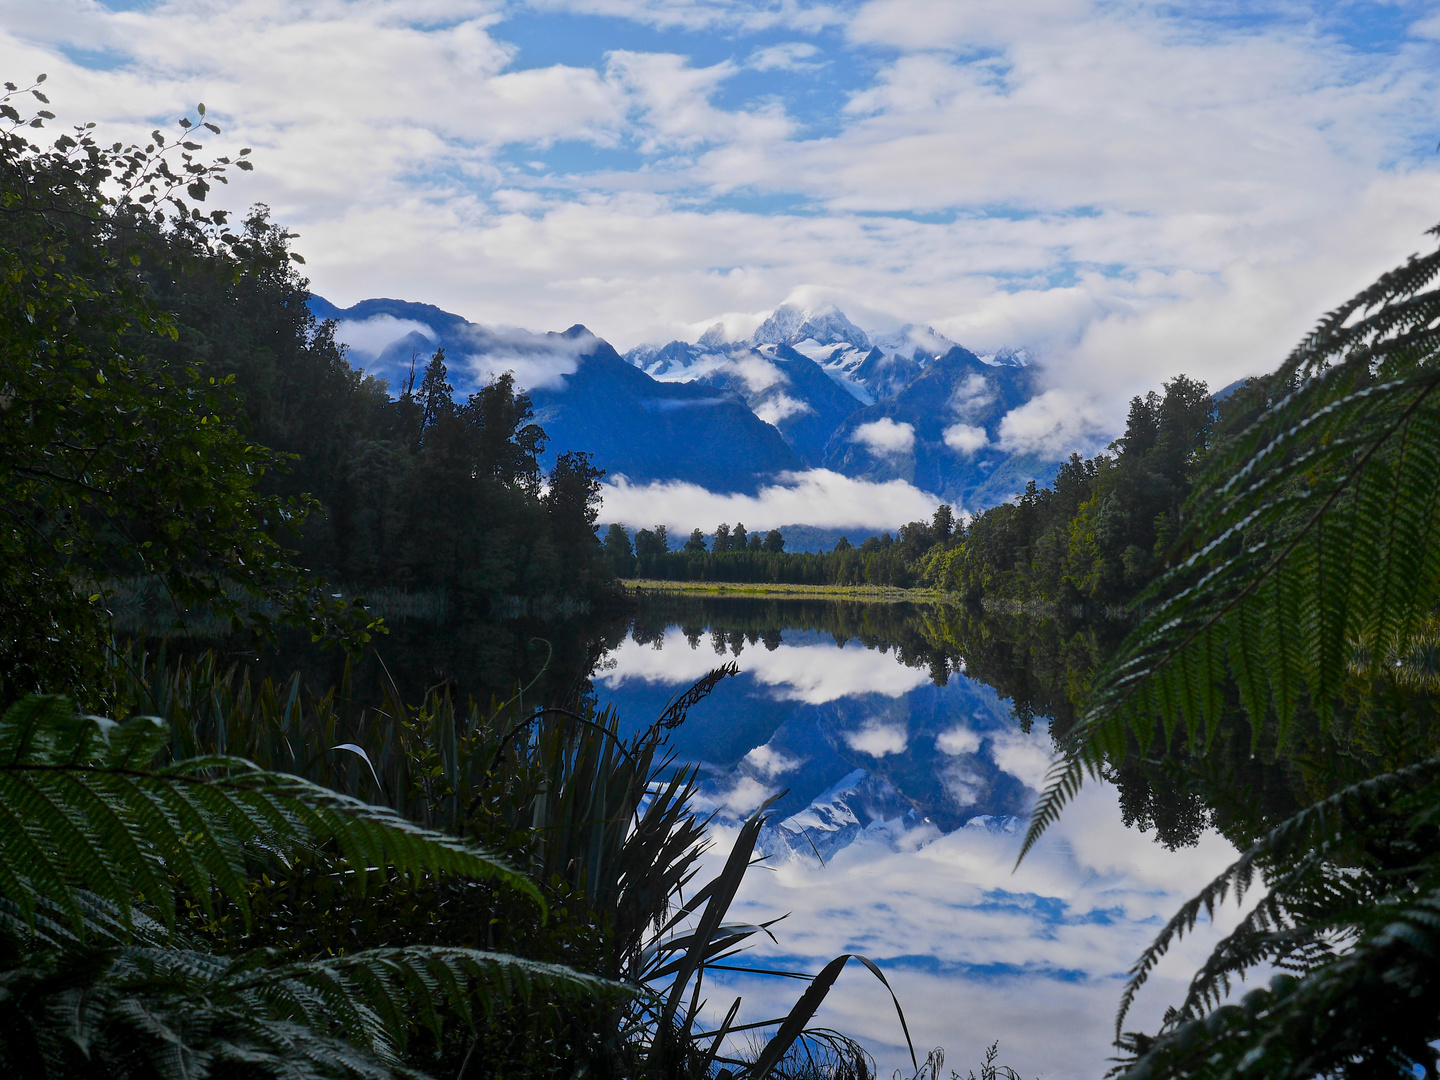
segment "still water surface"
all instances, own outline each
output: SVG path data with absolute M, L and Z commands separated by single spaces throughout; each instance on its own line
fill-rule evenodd
M 1122 823 L 1115 791 L 1102 784 L 1090 785 L 1016 871 L 1015 863 L 1027 816 L 1052 757 L 1052 740 L 1043 718 L 1026 732 L 1006 699 L 966 674 L 964 659 L 926 654 L 905 630 L 928 625 L 924 609 L 850 607 L 843 617 L 810 604 L 664 601 L 664 610 L 646 612 L 593 673 L 599 700 L 616 706 L 632 731 L 658 714 L 672 696 L 729 658 L 741 669 L 693 711 L 674 739 L 682 760 L 701 764 L 703 804 L 716 811 L 712 862 L 717 870 L 738 823 L 771 795 L 785 790 L 761 839 L 767 867 L 752 869 L 730 917 L 751 923 L 789 914 L 744 962 L 814 972 L 835 954 L 861 952 L 881 964 L 900 998 L 919 1052 L 944 1045 L 948 1064 L 964 1076 L 996 1038 L 1004 1061 L 1028 1077 L 1093 1078 L 1107 1071 L 1116 1007 L 1126 969 L 1177 907 L 1234 858 L 1234 848 L 1211 832 L 1194 847 L 1172 852 Z M 863 968 L 852 963 L 815 1021 L 857 1037 L 876 1055 L 883 1077 L 910 1063 L 888 994 Z M 1216 939 L 1215 928 L 1203 927 L 1164 962 L 1125 1026 L 1152 1030 Z M 736 994 L 743 995 L 742 1020 L 783 1014 L 804 987 L 795 981 L 731 973 L 707 983 L 711 1014 L 723 1014 Z

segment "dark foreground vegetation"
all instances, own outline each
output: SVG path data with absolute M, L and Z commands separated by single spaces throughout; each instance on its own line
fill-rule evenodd
M 738 999 L 714 1030 L 700 1024 L 707 971 L 765 928 L 733 925 L 725 916 L 749 865 L 764 811 L 749 820 L 714 880 L 698 879 L 707 833 L 689 805 L 696 773 L 673 763 L 669 735 L 729 669 L 724 664 L 629 740 L 584 691 L 594 652 L 520 638 L 528 628 L 584 637 L 563 624 L 613 602 L 594 520 L 599 473 L 580 449 L 565 448 L 545 478 L 537 463 L 547 437 L 508 377 L 457 403 L 438 353 L 397 393 L 351 369 L 329 326 L 313 321 L 287 234 L 260 208 L 238 223 L 202 204 L 246 154 L 201 160 L 205 110 L 172 141 L 155 131 L 148 146 L 105 145 L 86 127 L 43 146 L 29 140 L 50 114 L 20 115 L 20 102 L 47 102 L 38 84 L 0 97 L 0 507 L 0 832 L 0 1070 L 12 1077 L 553 1077 L 870 1076 L 874 1065 L 855 1043 L 810 1021 L 851 956 L 836 957 L 784 1018 L 743 1017 Z M 392 651 L 382 609 L 449 639 L 439 668 L 425 644 Z M 739 1058 L 731 1035 L 769 1033 Z M 383 653 L 420 664 L 391 673 Z
M 595 538 L 595 469 L 571 447 L 542 485 L 529 403 L 504 379 L 457 404 L 437 354 L 395 396 L 350 368 L 327 327 L 311 320 L 286 234 L 258 210 L 237 226 L 200 204 L 246 155 L 202 161 L 193 122 L 177 143 L 106 147 L 86 128 L 39 147 L 17 104 L 39 86 L 0 99 L 0 506 L 0 1053 L 7 1077 L 572 1077 L 869 1076 L 864 1049 L 811 1023 L 832 984 L 854 957 L 840 956 L 814 975 L 787 1017 L 746 1018 L 738 1000 L 703 1029 L 707 974 L 766 927 L 731 924 L 726 915 L 749 865 L 765 808 L 751 816 L 715 877 L 698 879 L 706 831 L 688 804 L 695 774 L 670 760 L 671 732 L 731 668 L 724 663 L 629 740 L 575 679 L 539 684 L 540 653 L 520 652 L 491 696 L 462 696 L 460 673 L 359 673 L 389 629 L 359 596 L 389 592 L 492 623 L 600 608 L 618 557 L 699 573 L 827 573 L 819 583 L 934 584 L 958 599 L 940 614 L 815 610 L 818 629 L 885 636 L 940 680 L 963 667 L 1013 698 L 1023 719 L 1051 716 L 1061 755 L 1032 820 L 1027 849 L 1089 777 L 1118 779 L 1129 819 L 1180 845 L 1213 823 L 1242 849 L 1238 862 L 1176 915 L 1134 967 L 1115 1033 L 1127 1077 L 1435 1077 L 1440 1026 L 1440 670 L 1440 290 L 1440 252 L 1413 259 L 1325 319 L 1278 371 L 1218 406 L 1185 378 L 1138 402 L 1116 447 L 958 529 L 949 511 L 857 548 L 800 559 L 776 535 L 731 551 L 622 551 Z M 1156 1032 L 1125 1031 L 1124 1013 L 1160 956 L 1224 899 L 1258 897 Z M 333 647 L 332 679 L 267 678 L 235 661 L 264 652 L 273 671 L 299 665 L 295 633 Z M 120 601 L 175 623 L 178 643 L 116 641 Z M 762 612 L 716 639 L 717 652 L 769 644 L 777 627 Z M 223 654 L 184 634 L 197 621 L 229 627 Z M 1231 1003 L 1232 983 L 1263 964 L 1281 973 Z M 495 656 L 511 630 L 497 630 L 456 661 Z M 944 1063 L 934 1054 L 915 1072 L 937 1080 Z M 747 1057 L 730 1035 L 763 1033 Z

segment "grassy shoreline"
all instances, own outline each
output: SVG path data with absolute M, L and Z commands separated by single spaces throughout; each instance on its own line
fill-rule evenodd
M 621 579 L 619 583 L 627 594 L 660 593 L 742 596 L 762 596 L 778 598 L 821 598 L 862 600 L 868 602 L 917 602 L 934 603 L 956 599 L 940 590 L 883 586 L 806 585 L 775 583 L 742 583 L 683 581 L 668 581 L 649 579 Z

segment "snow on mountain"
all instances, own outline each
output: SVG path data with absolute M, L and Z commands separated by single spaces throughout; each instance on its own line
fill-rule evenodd
M 539 460 L 548 469 L 559 452 L 584 449 L 612 476 L 623 475 L 636 482 L 684 480 L 718 491 L 754 491 L 778 474 L 802 468 L 807 462 L 739 396 L 696 383 L 693 378 L 655 380 L 626 361 L 608 344 L 577 325 L 562 333 L 539 333 L 479 325 L 433 306 L 391 299 L 373 299 L 342 309 L 316 296 L 308 302 L 316 317 L 334 320 L 337 339 L 349 346 L 351 362 L 400 391 L 437 348 L 445 348 L 451 382 L 463 396 L 501 372 L 514 372 L 517 385 L 529 394 L 537 421 L 547 433 L 549 444 Z M 668 361 L 651 356 L 652 366 L 673 362 L 683 366 L 690 356 L 677 354 Z
M 639 346 L 626 354 L 626 359 L 657 381 L 668 383 L 693 383 L 711 386 L 738 396 L 762 420 L 777 428 L 785 440 L 808 465 L 819 466 L 831 433 L 848 416 L 870 399 L 847 391 L 813 360 L 783 344 L 766 344 L 755 348 L 745 343 L 716 343 L 714 334 L 708 344 L 673 341 L 663 346 Z
M 887 782 L 864 769 L 855 769 L 818 796 L 802 810 L 780 821 L 767 823 L 757 843 L 757 849 L 767 856 L 829 859 L 840 850 L 861 839 L 879 841 L 896 848 L 904 839 L 915 846 L 939 832 Z M 916 830 L 925 830 L 925 835 L 915 837 Z
M 349 345 L 351 361 L 399 391 L 436 348 L 445 348 L 453 385 L 466 394 L 505 370 L 530 394 L 538 420 L 550 436 L 544 464 L 567 448 L 592 451 L 601 467 L 636 481 L 684 479 L 718 491 L 754 490 L 779 473 L 821 467 L 868 481 L 904 480 L 966 509 L 977 509 L 1013 495 L 1031 478 L 1047 483 L 1059 462 L 1009 453 L 999 436 L 1004 417 L 1030 400 L 1040 387 L 1031 357 L 1023 348 L 976 356 L 923 324 L 870 335 L 835 307 L 780 306 L 744 341 L 727 341 L 723 324 L 715 324 L 696 341 L 640 345 L 622 357 L 578 326 L 560 335 L 478 325 L 428 304 L 375 298 L 342 309 L 314 296 L 309 302 L 316 317 L 335 320 L 337 339 Z
M 726 342 L 722 323 L 713 325 L 693 344 L 676 340 L 664 345 L 640 345 L 626 353 L 626 359 L 656 379 L 671 381 L 698 381 L 724 387 L 742 395 L 761 418 L 785 428 L 779 421 L 820 411 L 815 402 L 784 389 L 791 382 L 784 371 L 771 370 L 802 357 L 812 362 L 863 407 L 899 394 L 931 361 L 945 354 L 956 345 L 931 327 L 908 324 L 892 332 L 871 336 L 831 304 L 809 310 L 787 304 L 779 307 L 763 321 L 748 341 Z
M 847 344 L 858 349 L 869 349 L 870 343 L 868 335 L 831 304 L 807 311 L 788 304 L 783 304 L 763 322 L 752 335 L 751 344 L 756 346 L 768 344 L 793 346 L 810 339 L 821 346 Z
M 832 305 L 809 309 L 787 304 L 775 309 L 746 341 L 726 341 L 723 325 L 716 323 L 695 343 L 676 341 L 633 348 L 625 358 L 659 382 L 704 384 L 738 396 L 762 420 L 773 425 L 805 463 L 875 480 L 903 479 L 971 507 L 1007 497 L 1017 477 L 1047 481 L 1055 463 L 1025 460 L 1003 467 L 1008 456 L 997 447 L 1002 417 L 1036 392 L 1029 351 L 1009 348 L 978 356 L 927 325 L 908 324 L 884 333 L 868 334 Z
M 1032 358 L 1028 348 L 1013 348 L 1005 347 L 993 354 L 979 356 L 979 360 L 993 367 L 1028 367 L 1032 362 Z
M 958 344 L 928 326 L 921 327 L 914 324 L 907 324 L 898 330 L 886 334 L 872 336 L 871 344 L 887 356 L 902 354 L 917 360 L 924 356 L 931 359 L 944 355 Z

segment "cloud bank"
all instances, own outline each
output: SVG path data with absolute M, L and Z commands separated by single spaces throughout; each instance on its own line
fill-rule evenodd
M 678 482 L 659 482 L 637 485 L 619 476 L 602 484 L 600 522 L 618 521 L 637 529 L 663 523 L 672 533 L 687 533 L 695 527 L 710 528 L 717 522 L 743 521 L 752 532 L 801 522 L 816 527 L 876 531 L 895 528 L 904 522 L 931 518 L 941 499 L 900 480 L 878 483 L 853 479 L 828 470 L 817 470 L 782 474 L 775 484 L 762 488 L 756 495 L 716 493 L 694 484 Z

